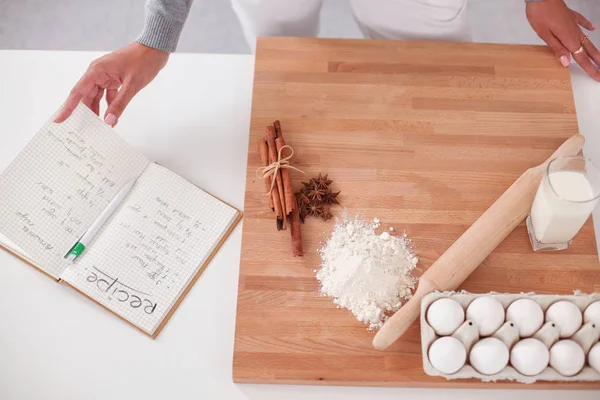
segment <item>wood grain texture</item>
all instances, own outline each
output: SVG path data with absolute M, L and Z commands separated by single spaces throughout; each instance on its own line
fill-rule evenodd
M 419 254 L 422 273 L 528 168 L 543 162 L 563 141 L 578 130 L 568 70 L 561 68 L 547 48 L 534 46 L 352 40 L 260 38 L 257 51 L 250 137 L 251 145 L 263 134 L 266 125 L 280 118 L 287 140 L 296 153 L 292 162 L 311 176 L 325 171 L 334 181 L 334 188 L 341 191 L 340 200 L 350 213 L 383 220 L 382 230 L 391 226 L 410 235 Z M 261 161 L 254 144 L 249 149 L 233 370 L 235 382 L 429 387 L 540 388 L 600 388 L 600 384 L 537 383 L 529 386 L 510 382 L 484 383 L 474 380 L 449 381 L 423 374 L 419 325 L 414 323 L 403 337 L 384 352 L 371 348 L 372 334 L 346 310 L 337 309 L 330 299 L 320 297 L 313 270 L 319 267 L 318 247 L 329 235 L 334 224 L 310 219 L 302 228 L 305 257 L 292 257 L 289 234 L 274 230 L 272 213 L 263 194 L 264 184 L 254 176 Z M 590 220 L 567 252 L 533 254 L 522 222 L 460 287 L 476 293 L 492 291 L 509 292 L 570 293 L 575 289 L 591 292 L 600 290 L 600 272 L 593 228 Z M 291 173 L 296 186 L 305 178 L 296 172 Z

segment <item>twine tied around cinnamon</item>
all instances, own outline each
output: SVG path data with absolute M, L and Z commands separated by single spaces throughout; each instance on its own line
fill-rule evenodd
M 270 189 L 268 193 L 264 194 L 266 197 L 272 193 L 274 186 L 276 182 L 276 177 L 279 170 L 286 168 L 295 170 L 305 175 L 305 172 L 297 168 L 292 166 L 289 161 L 292 157 L 294 155 L 294 151 L 292 147 L 288 145 L 284 145 L 279 149 L 278 154 L 277 160 L 271 164 L 265 167 L 260 167 L 256 170 L 256 174 L 258 178 L 266 179 L 270 176 L 273 176 Z M 282 158 L 282 153 L 285 148 L 289 148 L 290 152 L 288 156 Z

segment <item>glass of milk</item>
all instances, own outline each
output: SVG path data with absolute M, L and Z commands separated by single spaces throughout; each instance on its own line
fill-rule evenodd
M 538 189 L 530 212 L 527 221 L 527 226 L 530 240 L 534 251 L 544 251 L 563 250 L 568 248 L 572 240 L 587 220 L 600 199 L 600 172 L 589 159 L 579 156 L 572 157 L 562 157 L 552 160 L 549 164 Z

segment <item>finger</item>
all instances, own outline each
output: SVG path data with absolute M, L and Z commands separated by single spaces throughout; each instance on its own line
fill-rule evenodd
M 77 83 L 70 92 L 69 96 L 54 121 L 55 123 L 60 123 L 66 120 L 71 114 L 77 106 L 81 100 L 89 91 L 93 89 L 95 85 L 94 81 L 90 75 L 86 73 Z
M 595 30 L 595 26 L 586 18 L 581 14 L 573 10 L 571 10 L 572 15 L 577 24 L 583 27 L 588 30 Z
M 590 40 L 586 40 L 584 44 L 584 48 L 587 53 L 597 66 L 600 66 L 600 52 L 596 47 Z
M 135 95 L 138 91 L 135 86 L 130 83 L 132 82 L 124 82 L 122 86 L 115 97 L 112 101 L 107 110 L 105 116 L 105 122 L 111 126 L 115 126 L 118 120 L 131 100 Z
M 116 97 L 118 93 L 118 89 L 107 89 L 106 92 L 106 98 L 107 106 L 110 106 Z
M 552 32 L 548 31 L 540 35 L 541 38 L 546 42 L 548 46 L 555 54 L 559 61 L 563 67 L 568 67 L 571 59 L 569 51 Z
M 95 114 L 99 116 L 100 108 L 100 102 L 104 94 L 104 90 L 103 88 L 99 88 L 97 93 L 92 102 L 90 108 Z
M 575 60 L 587 74 L 595 80 L 600 82 L 600 72 L 591 61 L 587 53 L 584 51 L 578 54 L 574 54 L 573 57 Z
M 587 45 L 584 41 L 585 36 L 581 30 L 577 26 L 577 32 L 569 33 L 560 35 L 556 35 L 567 49 L 572 49 L 572 57 L 588 75 L 597 81 L 600 81 L 600 72 L 591 61 L 587 51 L 583 51 L 575 54 L 582 46 L 583 42 L 583 49 L 585 50 Z M 589 40 L 585 40 L 585 42 L 589 42 Z
M 92 109 L 94 100 L 98 93 L 100 89 L 98 86 L 94 86 L 81 100 L 81 104 L 82 103 L 89 108 Z

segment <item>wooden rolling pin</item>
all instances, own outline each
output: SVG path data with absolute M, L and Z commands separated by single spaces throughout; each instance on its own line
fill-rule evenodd
M 538 187 L 549 162 L 557 157 L 578 155 L 585 141 L 583 135 L 577 134 L 567 140 L 542 164 L 527 170 L 484 212 L 420 278 L 418 287 L 411 299 L 385 323 L 373 339 L 373 346 L 377 349 L 385 349 L 397 340 L 419 316 L 421 299 L 426 295 L 436 290 L 441 291 L 455 290 L 514 229 L 527 215 L 531 208 Z

